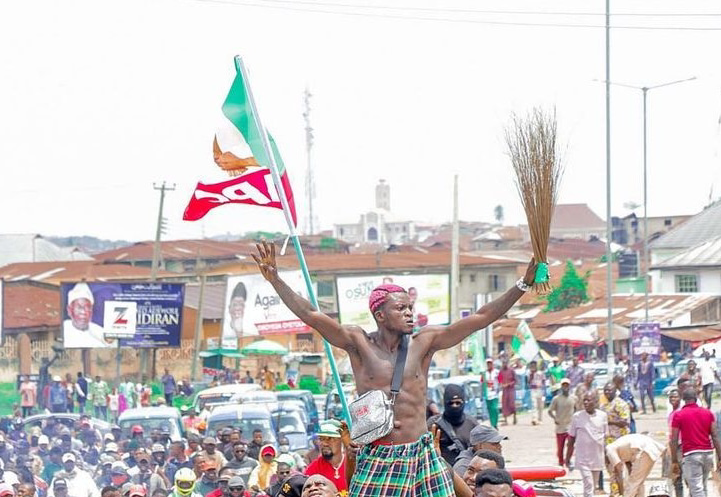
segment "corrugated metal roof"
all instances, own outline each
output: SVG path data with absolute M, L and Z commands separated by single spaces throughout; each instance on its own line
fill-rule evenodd
M 662 236 L 650 243 L 650 248 L 654 249 L 673 248 L 686 248 L 695 246 L 714 238 L 721 236 L 721 199 L 714 204 L 699 213 Z
M 718 236 L 695 246 L 655 265 L 653 268 L 695 267 L 710 266 L 721 266 L 721 236 Z
M 82 280 L 91 281 L 125 280 L 136 279 L 146 279 L 150 277 L 150 267 L 132 266 L 125 264 L 104 264 L 94 261 L 60 261 L 54 262 L 19 263 L 8 265 L 0 268 L 0 277 L 10 281 L 16 281 L 29 280 L 55 284 L 67 281 L 78 281 Z M 179 274 L 163 271 L 158 271 L 158 277 L 177 277 Z
M 3 325 L 5 330 L 50 327 L 59 327 L 61 323 L 60 302 L 60 293 L 59 288 L 51 288 L 29 284 L 6 284 L 4 288 Z
M 551 226 L 551 231 L 567 229 L 603 229 L 606 225 L 605 221 L 592 211 L 590 207 L 583 202 L 578 204 L 560 204 L 556 205 L 553 216 Z
M 651 320 L 660 322 L 663 328 L 673 326 L 673 321 L 687 315 L 692 311 L 705 304 L 721 297 L 717 295 L 695 293 L 697 294 L 650 294 L 649 299 L 649 316 Z M 601 298 L 578 307 L 561 311 L 540 314 L 532 321 L 535 326 L 556 326 L 576 324 L 580 325 L 591 324 L 603 324 L 607 321 L 606 306 L 606 299 Z M 613 317 L 614 323 L 625 326 L 644 319 L 644 295 L 621 295 L 617 294 L 612 297 Z
M 0 267 L 10 264 L 25 262 L 70 261 L 89 261 L 94 258 L 74 247 L 61 247 L 36 234 L 0 234 Z

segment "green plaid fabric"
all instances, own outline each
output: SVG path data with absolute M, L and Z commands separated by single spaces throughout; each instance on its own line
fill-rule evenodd
M 358 455 L 356 469 L 351 481 L 348 496 L 353 497 L 454 497 L 452 479 L 447 468 L 434 448 L 431 433 L 426 433 L 416 442 L 398 445 L 365 445 Z

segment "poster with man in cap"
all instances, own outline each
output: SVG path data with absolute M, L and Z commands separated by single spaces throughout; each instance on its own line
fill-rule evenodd
M 95 298 L 88 284 L 80 281 L 68 291 L 66 301 L 66 318 L 63 323 L 63 341 L 65 348 L 109 348 L 118 346 L 116 340 L 105 340 L 104 331 L 102 326 L 92 321 Z

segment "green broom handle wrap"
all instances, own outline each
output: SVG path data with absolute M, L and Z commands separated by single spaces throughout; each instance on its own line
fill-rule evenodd
M 545 283 L 549 281 L 549 274 L 548 263 L 544 262 L 540 262 L 537 266 L 534 283 L 536 284 Z

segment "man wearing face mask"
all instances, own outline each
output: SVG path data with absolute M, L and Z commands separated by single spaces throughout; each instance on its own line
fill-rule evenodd
M 290 452 L 290 443 L 287 437 L 281 436 L 279 439 L 279 444 L 280 454 L 287 454 L 293 458 L 295 464 L 294 467 L 297 471 L 301 472 L 305 469 L 306 465 L 305 461 L 302 456 L 295 452 Z
M 248 481 L 250 474 L 259 463 L 258 461 L 250 458 L 247 454 L 247 444 L 242 441 L 237 441 L 233 447 L 233 454 L 234 458 L 227 464 L 227 467 L 232 468 L 236 470 L 236 474 L 242 478 L 246 487 L 248 486 Z
M 71 452 L 67 452 L 62 455 L 63 470 L 59 471 L 55 476 L 55 480 L 63 480 L 67 483 L 68 495 L 75 497 L 100 497 L 99 491 L 91 476 L 87 472 L 76 467 L 76 456 Z M 52 484 L 49 489 L 49 497 L 54 497 L 51 490 L 55 488 Z
M 442 415 L 433 416 L 426 421 L 429 428 L 435 423 L 441 430 L 441 437 L 440 441 L 441 455 L 446 462 L 452 466 L 459 454 L 471 445 L 470 440 L 471 431 L 478 424 L 476 420 L 466 416 L 464 412 L 465 400 L 464 392 L 460 386 L 453 384 L 449 384 L 445 386 L 444 397 L 444 411 Z

